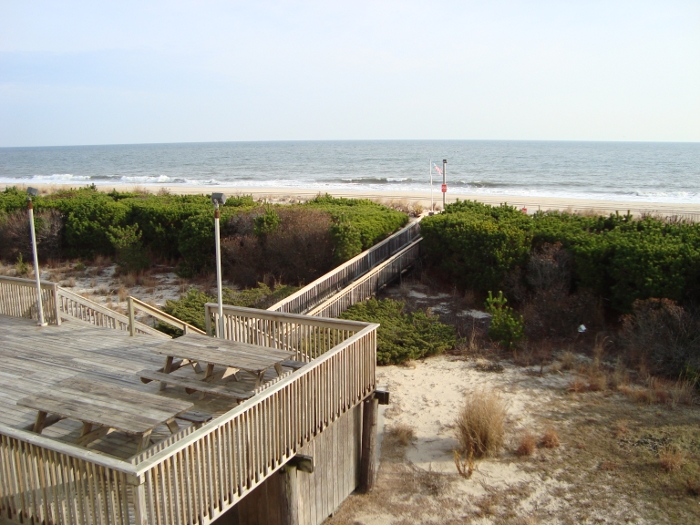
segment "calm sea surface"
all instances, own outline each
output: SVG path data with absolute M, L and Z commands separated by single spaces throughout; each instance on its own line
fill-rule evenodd
M 298 142 L 236 142 L 16 148 L 0 148 L 0 183 L 71 183 L 115 187 L 126 185 L 160 186 L 189 185 L 304 188 L 321 191 L 335 189 L 371 191 L 376 190 L 429 190 L 429 160 L 441 167 L 443 157 L 448 160 L 447 178 L 450 193 L 565 197 L 691 203 L 700 203 L 700 143 L 544 142 L 512 141 L 302 141 Z M 433 170 L 435 183 L 441 182 L 439 175 Z

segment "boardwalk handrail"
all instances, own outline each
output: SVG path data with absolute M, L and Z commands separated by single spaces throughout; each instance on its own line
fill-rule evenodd
M 334 318 L 338 316 L 352 305 L 370 298 L 382 287 L 402 274 L 404 269 L 412 265 L 420 257 L 420 244 L 423 238 L 419 238 L 360 278 L 307 312 L 307 315 Z
M 313 348 L 323 353 L 317 358 L 226 413 L 135 464 L 106 457 L 100 454 L 25 431 L 0 426 L 0 517 L 16 521 L 88 525 L 108 523 L 117 525 L 163 523 L 175 525 L 209 524 L 280 468 L 316 435 L 375 390 L 376 330 L 378 325 L 289 315 L 244 308 L 226 307 L 231 336 L 248 336 L 252 326 L 263 326 L 279 331 L 267 343 Z M 327 350 L 329 339 L 348 335 Z
M 420 219 L 414 221 L 396 233 L 353 258 L 316 280 L 272 306 L 267 310 L 291 313 L 303 313 L 346 286 L 353 281 L 370 270 L 376 264 L 388 258 L 420 235 Z
M 290 314 L 243 307 L 223 306 L 225 332 L 222 338 L 295 352 L 295 360 L 308 361 L 328 351 L 335 345 L 367 326 L 367 323 L 357 321 L 329 319 L 298 314 Z M 218 337 L 218 304 L 208 302 L 205 306 L 205 317 L 207 325 L 207 332 L 211 333 L 212 326 L 216 327 Z
M 110 328 L 123 331 L 130 331 L 130 321 L 128 317 L 64 288 L 58 287 L 57 292 L 57 296 L 61 317 L 65 319 L 76 319 L 96 326 Z M 164 338 L 170 338 L 170 336 L 151 327 L 143 323 L 136 321 L 134 323 L 134 332 L 137 334 L 146 334 Z
M 37 296 L 36 281 L 22 278 L 0 276 L 0 314 L 15 317 L 38 319 Z M 58 285 L 44 280 L 41 284 L 44 319 L 49 324 L 60 324 L 60 315 L 56 298 Z
M 137 324 L 135 317 L 136 310 L 140 310 L 146 313 L 152 317 L 171 326 L 183 331 L 184 334 L 193 333 L 206 335 L 206 332 L 190 324 L 160 310 L 132 296 L 127 297 L 128 305 L 129 330 L 132 336 L 136 330 Z

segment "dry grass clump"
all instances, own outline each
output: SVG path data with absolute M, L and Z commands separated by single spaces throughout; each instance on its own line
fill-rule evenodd
M 419 492 L 433 497 L 443 495 L 449 487 L 451 480 L 449 476 L 443 473 L 434 471 L 431 469 L 426 470 L 411 464 L 414 486 L 419 489 Z
M 592 374 L 589 378 L 588 390 L 596 392 L 606 390 L 608 383 L 608 377 L 605 372 L 599 371 L 599 372 Z
M 666 381 L 662 379 L 653 377 L 648 377 L 645 386 L 635 385 L 619 385 L 617 390 L 637 403 L 648 404 L 667 404 L 673 406 L 680 404 L 691 405 L 695 400 L 695 383 L 690 381 L 680 380 L 673 382 Z
M 679 380 L 671 385 L 670 391 L 673 404 L 679 404 L 690 405 L 695 402 L 695 389 L 696 385 L 695 382 L 684 380 Z
M 603 461 L 599 466 L 600 469 L 604 471 L 611 472 L 616 471 L 620 466 L 619 464 L 611 461 Z
M 584 391 L 588 388 L 586 384 L 580 377 L 576 377 L 572 380 L 571 380 L 567 387 L 568 392 L 579 393 Z
M 456 422 L 456 431 L 461 453 L 472 454 L 474 458 L 480 458 L 492 455 L 498 452 L 503 444 L 506 408 L 504 403 L 499 395 L 491 391 L 482 390 L 471 393 L 466 396 L 465 404 L 458 415 Z
M 387 435 L 394 439 L 397 443 L 405 447 L 409 445 L 415 441 L 415 430 L 410 426 L 406 424 L 402 423 L 398 423 L 387 430 Z
M 102 255 L 97 255 L 93 261 L 93 265 L 101 269 L 112 264 L 110 258 Z
M 120 287 L 117 291 L 118 300 L 121 302 L 126 301 L 127 297 L 128 299 L 129 292 L 124 286 L 120 286 Z
M 517 456 L 531 456 L 535 451 L 537 447 L 536 438 L 534 434 L 529 431 L 527 431 L 522 434 L 520 438 L 518 447 L 515 452 Z
M 576 363 L 577 359 L 575 354 L 571 351 L 567 350 L 560 355 L 558 359 L 560 363 L 561 370 L 572 370 Z
M 540 442 L 540 444 L 542 447 L 551 449 L 560 447 L 560 441 L 558 435 L 556 431 L 553 427 L 548 427 L 545 432 Z
M 684 479 L 684 483 L 687 490 L 691 495 L 696 496 L 700 496 L 700 477 L 696 476 L 690 476 Z
M 663 470 L 669 473 L 679 471 L 685 461 L 685 457 L 681 450 L 672 446 L 666 446 L 659 449 L 658 455 L 659 457 L 659 463 Z
M 626 421 L 622 420 L 618 420 L 615 424 L 613 428 L 613 433 L 616 439 L 622 438 L 628 435 L 629 429 Z
M 120 277 L 120 279 L 125 287 L 130 288 L 132 288 L 137 285 L 138 279 L 137 275 L 133 272 L 131 272 L 127 274 Z
M 635 385 L 622 385 L 618 387 L 618 391 L 635 402 L 640 403 L 651 404 L 653 401 L 648 390 L 648 389 Z

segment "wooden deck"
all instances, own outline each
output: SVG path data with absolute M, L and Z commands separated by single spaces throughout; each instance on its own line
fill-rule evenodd
M 32 320 L 0 315 L 0 422 L 16 428 L 31 429 L 36 417 L 36 411 L 17 405 L 18 399 L 49 389 L 54 384 L 77 375 L 86 373 L 101 377 L 105 382 L 194 403 L 196 411 L 216 417 L 236 406 L 235 399 L 208 394 L 203 400 L 197 393 L 188 396 L 183 388 L 171 387 L 159 392 L 157 382 L 143 384 L 136 373 L 145 368 L 160 368 L 163 364 L 163 358 L 151 350 L 162 343 L 162 339 L 145 335 L 130 337 L 128 332 L 89 326 L 82 323 L 65 321 L 59 326 L 52 325 L 41 328 Z M 136 438 L 119 432 L 115 432 L 90 444 L 90 449 L 124 459 L 132 457 L 136 451 Z M 65 442 L 74 442 L 80 435 L 81 423 L 71 420 L 63 420 L 43 430 L 43 435 Z M 157 442 L 170 437 L 171 433 L 165 425 L 160 425 L 153 434 L 153 441 Z M 256 385 L 252 378 L 241 378 L 241 389 L 253 391 Z M 264 379 L 269 381 L 278 375 L 272 369 Z M 190 426 L 190 422 L 178 420 L 180 427 Z
M 121 327 L 102 328 L 75 319 L 40 329 L 30 318 L 0 316 L 0 523 L 61 523 L 67 525 L 209 525 L 271 477 L 349 413 L 358 414 L 360 404 L 374 403 L 377 325 L 229 306 L 224 308 L 225 337 L 232 341 L 294 353 L 294 360 L 281 377 L 271 368 L 261 387 L 254 390 L 254 379 L 249 377 L 252 396 L 239 404 L 231 397 L 208 395 L 201 402 L 196 393 L 188 396 L 182 387 L 169 387 L 159 392 L 157 383 L 142 384 L 137 374 L 140 370 L 159 368 L 164 358 L 151 350 L 164 340 L 148 333 L 132 336 Z M 40 435 L 31 431 L 38 411 L 19 407 L 17 401 L 73 377 L 86 374 L 123 387 L 193 403 L 194 410 L 214 417 L 200 426 L 189 425 L 171 435 L 166 425 L 156 428 L 153 436 L 161 441 L 136 456 L 137 440 L 117 431 L 89 444 L 89 448 L 75 444 L 83 424 L 65 419 L 49 427 Z M 192 366 L 173 372 L 195 374 Z

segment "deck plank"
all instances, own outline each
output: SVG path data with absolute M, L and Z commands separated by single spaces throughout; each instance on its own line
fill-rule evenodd
M 160 338 L 144 335 L 132 337 L 126 332 L 65 321 L 59 326 L 37 327 L 35 321 L 0 315 L 0 422 L 16 428 L 22 428 L 35 422 L 37 411 L 16 404 L 20 399 L 50 389 L 59 382 L 84 374 L 101 377 L 108 383 L 122 386 L 170 399 L 193 403 L 195 410 L 217 417 L 237 405 L 236 400 L 221 396 L 209 396 L 200 400 L 198 394 L 189 395 L 180 389 L 170 389 L 159 393 L 157 383 L 143 384 L 135 374 L 142 369 L 156 369 L 162 366 L 162 357 L 151 350 L 164 342 Z M 91 449 L 128 460 L 134 453 L 134 438 L 122 432 L 114 432 L 90 444 Z M 43 430 L 43 435 L 66 442 L 74 442 L 80 434 L 81 423 L 71 420 L 63 420 Z M 155 443 L 172 435 L 166 425 L 159 425 L 152 436 Z M 253 391 L 255 387 L 254 380 L 246 378 L 235 384 L 239 389 Z M 266 382 L 277 376 L 274 370 L 265 375 Z M 180 422 L 181 427 L 187 426 L 189 422 Z

